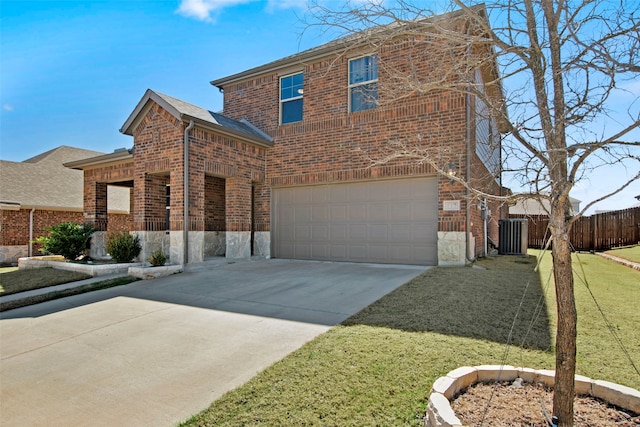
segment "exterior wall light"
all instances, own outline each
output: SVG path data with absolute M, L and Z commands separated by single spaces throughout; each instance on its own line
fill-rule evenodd
M 454 164 L 453 163 L 449 163 L 448 166 L 448 174 L 450 182 L 450 184 L 453 184 L 454 183 L 454 179 L 456 175 L 456 168 Z

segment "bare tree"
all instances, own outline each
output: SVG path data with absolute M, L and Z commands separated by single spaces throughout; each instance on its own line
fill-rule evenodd
M 366 45 L 381 50 L 399 40 L 408 38 L 422 45 L 430 60 L 447 64 L 431 74 L 411 65 L 416 58 L 409 58 L 398 68 L 392 61 L 380 64 L 381 74 L 379 103 L 394 102 L 402 98 L 437 90 L 463 92 L 481 104 L 487 117 L 496 119 L 502 132 L 502 166 L 523 187 L 533 187 L 537 196 L 547 198 L 557 305 L 556 370 L 553 410 L 561 426 L 573 425 L 573 408 L 577 323 L 569 231 L 575 220 L 594 204 L 624 189 L 640 177 L 639 104 L 634 97 L 627 105 L 619 105 L 620 95 L 628 82 L 638 84 L 640 76 L 640 5 L 635 0 L 498 0 L 494 4 L 473 6 L 462 0 L 453 0 L 447 9 L 431 10 L 424 7 L 433 3 L 405 0 L 364 2 L 357 0 L 332 9 L 320 0 L 310 5 L 306 24 L 320 26 L 344 37 L 345 50 Z M 608 194 L 586 202 L 581 212 L 572 213 L 569 195 L 578 182 L 611 165 L 628 168 L 630 179 L 612 183 Z M 429 162 L 441 173 L 447 173 L 442 155 L 421 146 L 418 134 L 414 141 L 391 141 L 386 151 L 372 161 L 384 162 L 403 157 Z M 470 190 L 488 197 L 474 182 L 462 182 Z M 474 78 L 477 70 L 497 70 L 483 75 L 481 79 Z M 526 197 L 522 193 L 510 198 Z

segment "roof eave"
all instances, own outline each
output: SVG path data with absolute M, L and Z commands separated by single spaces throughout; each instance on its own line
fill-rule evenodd
M 94 157 L 71 162 L 64 163 L 63 166 L 71 169 L 84 170 L 92 167 L 103 166 L 113 163 L 120 163 L 129 161 L 133 161 L 133 155 L 131 151 L 127 150 L 123 150 L 108 154 Z
M 183 122 L 188 122 L 192 120 L 201 127 L 207 128 L 222 134 L 246 141 L 253 144 L 265 147 L 269 147 L 273 146 L 273 142 L 267 138 L 266 133 L 264 139 L 251 136 L 245 133 L 232 130 L 215 123 L 203 120 L 200 118 L 183 113 L 179 111 L 172 105 L 163 98 L 150 89 L 147 90 L 140 101 L 123 125 L 119 131 L 127 135 L 133 136 L 133 132 L 144 115 L 150 108 L 150 100 L 156 103 L 162 108 L 168 112 L 177 119 Z
M 203 120 L 189 115 L 181 115 L 181 119 L 184 123 L 193 120 L 196 125 L 203 128 L 206 128 L 220 134 L 224 135 L 263 147 L 269 148 L 274 145 L 273 141 L 250 136 L 246 133 L 234 131 L 223 126 L 209 122 Z
M 225 77 L 210 81 L 210 84 L 219 88 L 223 89 L 225 85 L 249 79 L 263 74 L 277 71 L 316 60 L 354 47 L 346 44 L 337 46 L 333 45 L 319 48 L 293 55 L 253 68 Z
M 23 207 L 22 206 L 20 202 L 10 201 L 0 201 L 0 210 L 10 210 L 15 211 L 19 210 Z

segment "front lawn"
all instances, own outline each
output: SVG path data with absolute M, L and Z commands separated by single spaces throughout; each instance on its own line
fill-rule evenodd
M 546 369 L 554 369 L 553 343 L 555 326 L 555 303 L 550 273 L 551 261 L 548 253 L 543 260 L 539 274 L 533 272 L 535 257 L 500 257 L 478 261 L 475 268 L 434 268 L 391 293 L 259 374 L 247 383 L 218 399 L 209 408 L 183 424 L 187 426 L 297 425 L 316 426 L 371 426 L 375 425 L 422 426 L 429 390 L 436 378 L 457 367 L 500 363 Z M 578 373 L 597 379 L 604 379 L 640 389 L 640 379 L 613 338 L 591 296 L 593 294 L 636 365 L 640 366 L 640 311 L 629 307 L 628 301 L 640 301 L 640 273 L 595 255 L 579 254 L 576 258 L 576 277 L 586 275 L 587 283 L 582 279 L 576 279 L 576 297 L 579 314 Z
M 640 245 L 636 245 L 636 246 L 625 248 L 611 250 L 606 252 L 607 254 L 615 256 L 629 260 L 640 264 Z
M 45 268 L 16 270 L 7 272 L 0 273 L 0 296 L 8 295 L 20 292 L 52 286 L 66 283 L 90 278 L 91 276 L 86 274 L 77 272 L 55 269 L 49 267 Z

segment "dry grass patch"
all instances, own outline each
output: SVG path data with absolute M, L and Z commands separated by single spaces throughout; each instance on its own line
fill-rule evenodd
M 16 270 L 3 273 L 0 273 L 0 295 L 8 295 L 35 289 L 43 288 L 75 281 L 91 278 L 91 276 L 83 273 L 56 269 L 48 267 L 46 268 Z
M 547 307 L 543 289 L 537 273 L 533 271 L 536 261 L 536 257 L 500 257 L 478 261 L 473 268 L 433 268 L 369 306 L 345 321 L 345 325 L 363 324 L 418 332 L 422 331 L 487 340 L 499 343 L 512 343 L 523 347 L 547 350 L 551 348 Z
M 110 279 L 55 291 L 46 292 L 41 294 L 10 301 L 4 301 L 0 303 L 0 312 L 19 308 L 48 301 L 94 291 L 128 284 L 138 280 L 138 279 L 128 276 L 118 278 Z

